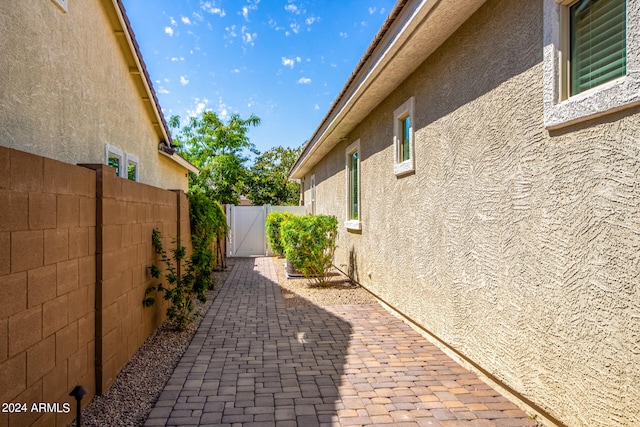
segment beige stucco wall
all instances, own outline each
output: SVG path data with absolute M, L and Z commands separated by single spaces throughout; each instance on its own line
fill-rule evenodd
M 141 182 L 164 188 L 187 189 L 186 170 L 158 153 L 157 148 L 159 138 L 144 105 L 117 39 L 111 27 L 103 5 L 112 8 L 111 0 L 70 1 L 67 13 L 62 12 L 52 0 L 29 0 L 22 2 L 0 2 L 0 124 L 0 145 L 48 157 L 69 163 L 105 163 L 105 145 L 109 144 L 140 159 L 139 178 Z
M 497 0 L 488 2 L 305 177 L 305 200 L 309 200 L 310 175 L 316 173 L 316 212 L 337 215 L 341 225 L 335 264 L 346 267 L 353 249 L 359 281 L 410 318 L 558 420 L 570 426 L 640 426 L 640 120 L 639 109 L 630 109 L 557 131 L 546 131 L 543 121 L 543 1 Z M 415 95 L 416 174 L 398 178 L 393 173 L 393 111 L 410 97 Z M 359 138 L 361 146 L 361 233 L 347 231 L 343 226 L 346 214 L 345 148 Z

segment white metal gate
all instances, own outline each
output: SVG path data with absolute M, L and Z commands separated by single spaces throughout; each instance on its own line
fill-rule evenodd
M 267 214 L 272 211 L 285 211 L 297 214 L 302 214 L 306 213 L 306 208 L 301 206 L 273 206 L 269 205 L 259 206 L 239 206 L 227 205 L 226 211 L 228 224 L 230 229 L 227 247 L 227 256 L 234 257 L 264 256 L 270 254 L 270 252 L 267 241 L 265 223 Z

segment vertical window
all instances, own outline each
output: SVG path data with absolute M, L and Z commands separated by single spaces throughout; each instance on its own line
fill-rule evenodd
M 569 66 L 570 74 L 569 89 L 572 96 L 607 82 L 626 75 L 626 0 L 581 0 L 570 6 L 569 11 L 570 62 Z
M 347 192 L 347 216 L 345 225 L 348 229 L 361 230 L 360 191 L 360 141 L 358 140 L 349 146 L 346 151 L 346 170 Z
M 349 178 L 350 182 L 349 207 L 349 219 L 354 220 L 359 220 L 358 197 L 358 191 L 359 187 L 358 176 L 358 151 L 354 151 L 354 152 L 350 154 Z
M 108 144 L 106 144 L 105 153 L 105 163 L 110 166 L 116 169 L 116 175 L 122 177 L 125 172 L 124 169 L 124 156 L 122 150 Z
M 315 216 L 316 210 L 315 208 L 316 204 L 316 184 L 315 175 L 314 173 L 311 177 L 310 189 L 311 197 L 311 214 Z
M 126 155 L 127 170 L 126 177 L 130 180 L 139 181 L 139 162 L 137 157 L 129 154 Z
M 402 128 L 401 143 L 401 161 L 410 160 L 411 156 L 410 155 L 410 144 L 411 136 L 410 138 L 411 122 L 411 117 L 406 115 L 401 121 Z
M 412 97 L 394 111 L 394 173 L 398 176 L 406 175 L 415 171 L 414 127 L 414 98 Z

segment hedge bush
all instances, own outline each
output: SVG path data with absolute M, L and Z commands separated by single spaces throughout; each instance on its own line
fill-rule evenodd
M 281 226 L 281 237 L 286 258 L 309 280 L 315 285 L 320 286 L 327 284 L 328 274 L 333 262 L 337 236 L 337 226 L 338 222 L 336 216 L 318 215 L 292 216 Z
M 219 240 L 225 236 L 227 232 L 226 218 L 221 205 L 202 193 L 195 192 L 187 194 L 189 201 L 189 211 L 191 230 L 191 236 L 193 251 L 192 259 L 195 277 L 195 282 L 194 286 L 200 300 L 204 300 L 206 291 L 212 288 L 213 284 L 211 275 L 216 258 L 212 248 L 213 242 L 216 238 Z
M 284 254 L 284 247 L 281 238 L 281 227 L 284 222 L 294 216 L 292 213 L 286 212 L 270 212 L 266 218 L 266 233 L 269 244 L 272 250 L 275 254 L 282 255 Z

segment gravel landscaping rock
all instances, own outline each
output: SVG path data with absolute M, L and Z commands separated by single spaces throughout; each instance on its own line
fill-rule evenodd
M 321 287 L 311 286 L 309 281 L 304 278 L 287 278 L 284 265 L 286 259 L 274 257 L 272 259 L 277 274 L 281 292 L 284 298 L 286 307 L 315 306 L 358 305 L 374 304 L 378 302 L 370 293 L 360 286 L 351 282 L 348 278 L 337 271 L 333 270 L 329 279 L 329 285 Z

